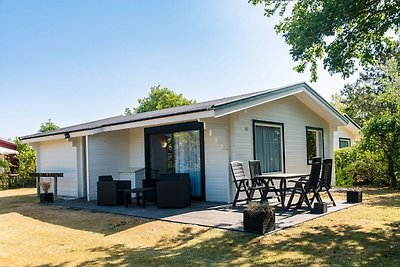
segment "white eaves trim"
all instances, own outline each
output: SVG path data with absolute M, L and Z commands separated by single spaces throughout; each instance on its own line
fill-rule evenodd
M 215 112 L 215 118 L 217 118 L 228 115 L 232 113 L 233 113 L 247 109 L 260 105 L 280 99 L 286 97 L 297 94 L 298 93 L 304 91 L 304 89 L 300 88 L 292 88 L 294 89 L 289 92 L 286 91 L 282 92 L 275 93 L 272 95 L 267 95 L 263 97 L 257 98 L 249 102 L 237 103 L 238 104 L 231 105 L 225 108 L 217 109 Z
M 102 132 L 106 132 L 134 128 L 145 127 L 149 127 L 163 125 L 167 124 L 198 120 L 200 119 L 214 117 L 214 110 L 208 110 L 199 112 L 183 114 L 178 115 L 152 119 L 140 121 L 121 124 L 101 127 L 94 129 L 75 132 L 69 132 L 69 138 L 73 138 L 78 137 L 94 135 Z M 64 134 L 58 134 L 56 135 L 46 136 L 42 137 L 27 139 L 22 140 L 23 143 L 33 143 L 54 140 L 62 139 L 66 138 Z
M 46 136 L 34 138 L 29 139 L 25 139 L 21 140 L 21 143 L 25 144 L 28 143 L 33 143 L 46 141 L 57 140 L 65 138 L 64 134 L 58 134 L 56 135 Z
M 214 117 L 214 110 L 210 110 L 206 111 L 198 112 L 165 117 L 146 120 L 116 125 L 103 127 L 104 131 L 105 132 L 119 130 L 128 129 L 132 128 L 147 127 L 163 125 L 167 124 L 184 122 L 189 121 L 198 120 L 198 119 Z

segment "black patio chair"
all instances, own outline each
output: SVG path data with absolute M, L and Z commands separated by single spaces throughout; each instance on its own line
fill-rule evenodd
M 294 182 L 295 184 L 287 206 L 288 211 L 292 206 L 292 202 L 295 195 L 299 193 L 299 199 L 296 205 L 295 203 L 296 208 L 300 208 L 304 201 L 308 207 L 311 211 L 312 207 L 312 204 L 315 198 L 319 201 L 322 201 L 318 191 L 320 182 L 321 163 L 322 159 L 318 157 L 313 159 L 310 174 L 308 178 L 301 179 L 297 181 L 288 181 L 290 182 Z M 308 197 L 309 194 L 313 194 L 311 198 Z
M 233 177 L 233 181 L 235 185 L 236 189 L 236 192 L 232 206 L 234 207 L 238 201 L 246 201 L 246 203 L 253 200 L 257 199 L 258 198 L 254 198 L 254 192 L 257 190 L 266 190 L 266 187 L 263 185 L 256 185 L 258 184 L 252 182 L 252 179 L 249 179 L 246 175 L 244 171 L 243 162 L 238 161 L 234 161 L 230 163 L 230 164 Z M 246 196 L 247 197 L 243 199 L 239 199 L 239 193 L 244 192 Z
M 321 177 L 317 192 L 320 197 L 320 192 L 326 192 L 328 195 L 333 205 L 333 206 L 337 206 L 329 190 L 331 189 L 332 171 L 332 166 L 333 162 L 332 159 L 324 159 L 322 163 L 322 166 Z
M 249 163 L 249 167 L 252 185 L 253 187 L 257 187 L 257 186 L 261 187 L 264 185 L 260 180 L 256 179 L 254 179 L 255 176 L 263 174 L 262 173 L 261 168 L 261 164 L 259 160 L 250 160 Z M 274 184 L 272 180 L 268 180 L 268 183 L 266 189 L 268 190 L 267 195 L 269 191 L 270 192 L 276 193 L 275 194 L 278 199 L 279 202 L 280 200 L 279 193 Z M 265 190 L 259 188 L 259 192 L 261 196 L 262 196 Z
M 131 180 L 114 180 L 111 175 L 104 175 L 98 177 L 97 188 L 97 205 L 124 205 L 124 196 L 123 189 L 131 189 Z

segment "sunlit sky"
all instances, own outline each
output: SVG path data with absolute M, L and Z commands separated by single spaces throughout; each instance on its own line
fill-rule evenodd
M 54 1 L 26 1 L 0 0 L 0 96 L 2 108 L 0 115 L 0 137 L 11 138 L 37 132 L 41 123 L 51 119 L 61 127 L 122 114 L 125 108 L 137 105 L 137 99 L 147 95 L 151 86 L 161 85 L 198 102 L 272 88 L 310 80 L 310 73 L 299 74 L 292 70 L 295 65 L 289 53 L 290 49 L 281 36 L 277 36 L 273 28 L 278 19 L 263 17 L 263 6 L 256 7 L 243 0 L 165 1 L 161 0 L 143 1 L 62 0 Z M 309 84 L 327 100 L 342 88 L 344 83 L 354 80 L 343 81 L 339 75 L 331 76 L 320 67 L 318 82 Z

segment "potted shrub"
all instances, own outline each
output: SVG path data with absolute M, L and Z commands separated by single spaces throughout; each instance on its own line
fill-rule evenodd
M 255 202 L 250 202 L 247 207 L 244 211 L 243 216 L 244 230 L 247 232 L 257 233 L 260 234 L 264 234 L 273 230 L 275 230 L 275 209 L 269 206 L 268 202 L 259 203 Z
M 41 181 L 40 184 L 40 186 L 44 192 L 45 193 L 40 193 L 40 203 L 43 203 L 54 202 L 54 198 L 53 193 L 50 193 L 48 192 L 50 188 L 51 184 L 49 181 Z

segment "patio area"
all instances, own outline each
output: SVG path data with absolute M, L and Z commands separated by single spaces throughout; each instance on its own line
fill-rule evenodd
M 243 232 L 243 211 L 244 207 L 240 205 L 233 207 L 231 205 L 212 202 L 193 202 L 190 207 L 178 209 L 161 209 L 152 204 L 146 205 L 146 208 L 133 204 L 126 208 L 123 206 L 98 206 L 96 201 L 87 201 L 83 199 L 57 201 L 52 205 L 61 206 L 70 209 L 76 209 L 89 210 L 95 212 L 99 212 L 117 214 L 179 223 L 210 227 Z M 276 228 L 275 232 L 283 229 L 297 225 L 310 220 L 357 205 L 344 202 L 336 201 L 337 206 L 329 206 L 326 214 L 313 214 L 304 209 L 300 209 L 281 212 L 279 207 L 276 212 Z

